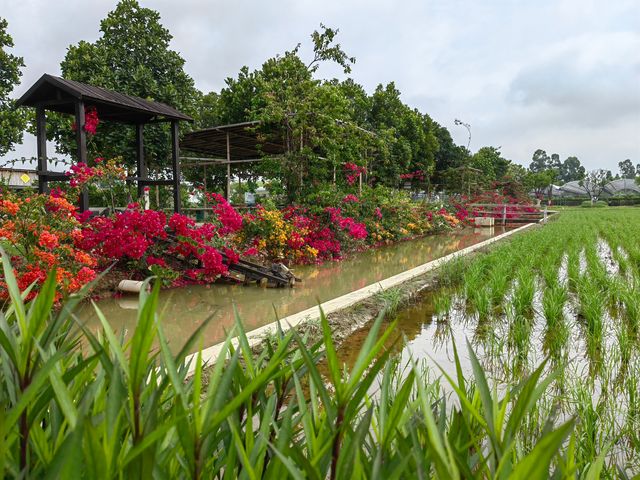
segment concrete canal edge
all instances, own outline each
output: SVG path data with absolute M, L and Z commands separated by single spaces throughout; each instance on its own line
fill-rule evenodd
M 251 347 L 257 346 L 267 337 L 276 334 L 278 330 L 278 322 L 283 332 L 320 319 L 320 309 L 327 315 L 347 309 L 384 291 L 398 286 L 430 272 L 454 259 L 484 248 L 503 239 L 537 225 L 537 223 L 530 223 L 460 250 L 377 282 L 297 313 L 288 316 L 253 330 L 247 333 L 247 339 Z M 214 363 L 223 347 L 225 342 L 221 342 L 201 350 L 203 364 L 208 365 Z M 186 361 L 189 366 L 188 377 L 195 371 L 195 361 L 198 354 L 197 352 L 186 357 Z M 237 345 L 237 340 L 233 339 L 232 344 Z M 360 326 L 354 325 L 354 330 Z

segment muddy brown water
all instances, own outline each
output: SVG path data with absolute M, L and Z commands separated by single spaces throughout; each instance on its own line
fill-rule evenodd
M 203 333 L 200 346 L 205 347 L 221 342 L 235 323 L 234 308 L 238 312 L 245 329 L 249 331 L 274 321 L 277 317 L 282 318 L 348 293 L 503 233 L 504 228 L 467 229 L 425 237 L 358 253 L 340 262 L 330 262 L 320 265 L 297 266 L 293 271 L 304 281 L 293 288 L 270 289 L 256 286 L 230 285 L 191 286 L 161 292 L 160 307 L 162 326 L 173 350 L 177 351 L 196 328 L 209 317 L 214 316 Z M 136 294 L 117 298 L 102 299 L 96 303 L 116 332 L 130 333 L 135 326 L 138 302 Z M 96 331 L 100 329 L 100 324 L 91 305 L 85 303 L 78 312 L 79 318 Z

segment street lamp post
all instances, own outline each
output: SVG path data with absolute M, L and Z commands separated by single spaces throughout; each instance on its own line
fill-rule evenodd
M 471 138 L 471 128 L 470 124 L 460 121 L 462 120 L 456 119 L 454 121 L 455 126 L 456 125 L 460 125 L 464 126 L 467 130 L 469 135 L 468 138 L 467 150 L 469 150 Z

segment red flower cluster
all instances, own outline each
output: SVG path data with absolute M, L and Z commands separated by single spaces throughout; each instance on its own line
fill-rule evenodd
M 207 193 L 207 198 L 210 203 L 214 204 L 213 210 L 221 225 L 219 232 L 221 235 L 225 235 L 236 232 L 242 228 L 242 217 L 228 202 L 225 198 L 218 194 L 214 193 Z
M 359 203 L 359 199 L 356 195 L 352 194 L 347 194 L 342 200 L 343 203 Z
M 409 173 L 401 174 L 400 177 L 403 180 L 413 180 L 415 179 L 420 181 L 424 181 L 425 179 L 425 173 L 421 170 L 417 170 Z
M 308 237 L 307 241 L 310 246 L 318 251 L 318 257 L 322 259 L 340 258 L 341 252 L 341 243 L 336 239 L 333 231 L 330 228 L 326 227 L 322 229 L 313 232 Z
M 344 163 L 344 168 L 346 176 L 346 180 L 348 185 L 354 185 L 358 179 L 361 174 L 366 174 L 367 170 L 364 166 L 359 166 L 350 162 Z
M 52 251 L 54 249 L 59 246 L 59 237 L 56 235 L 49 232 L 45 230 L 40 233 L 38 242 L 40 246 Z
M 97 128 L 100 122 L 99 121 L 97 109 L 93 106 L 85 106 L 85 121 L 84 130 L 91 135 L 95 135 L 97 131 Z M 76 132 L 77 126 L 74 121 L 72 124 L 72 130 Z
M 86 132 L 95 136 L 99 122 L 98 114 L 97 110 L 94 106 L 90 106 L 85 108 L 85 124 L 84 128 Z
M 367 233 L 366 226 L 362 223 L 357 222 L 351 217 L 343 217 L 341 214 L 341 208 L 328 207 L 324 210 L 330 215 L 331 221 L 341 229 L 347 231 L 353 239 L 363 239 L 367 237 Z
M 82 231 L 83 236 L 78 246 L 84 250 L 94 252 L 107 259 L 118 260 L 123 258 L 138 259 L 142 258 L 150 246 L 158 239 L 164 239 L 167 235 L 164 228 L 166 224 L 166 215 L 162 212 L 151 210 L 142 211 L 137 208 L 130 208 L 123 212 L 118 213 L 111 217 L 96 217 L 89 221 Z

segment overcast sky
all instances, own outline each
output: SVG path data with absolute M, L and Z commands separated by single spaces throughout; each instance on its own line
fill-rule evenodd
M 640 164 L 640 0 L 545 0 L 533 1 L 411 0 L 407 1 L 353 0 L 233 0 L 141 0 L 142 5 L 159 11 L 163 23 L 174 36 L 172 47 L 186 59 L 186 70 L 194 79 L 197 87 L 206 92 L 222 88 L 226 77 L 235 76 L 243 64 L 256 69 L 265 59 L 302 43 L 304 56 L 310 55 L 309 34 L 322 23 L 340 29 L 339 40 L 346 52 L 358 59 L 351 75 L 371 93 L 378 83 L 395 82 L 406 103 L 427 113 L 450 130 L 456 143 L 467 145 L 467 130 L 453 125 L 456 117 L 472 125 L 471 151 L 486 145 L 500 146 L 504 156 L 527 166 L 538 147 L 563 158 L 576 154 L 588 169 L 606 168 L 616 172 L 618 162 L 627 158 Z M 14 53 L 23 57 L 26 65 L 21 85 L 13 93 L 17 97 L 43 73 L 60 74 L 59 66 L 68 46 L 82 40 L 95 41 L 99 34 L 99 22 L 115 5 L 116 1 L 56 0 L 0 0 L 0 16 L 6 17 L 16 46 Z M 35 155 L 35 140 L 26 135 L 25 144 L 7 158 Z M 323 77 L 341 76 L 337 70 L 325 67 L 318 72 Z

